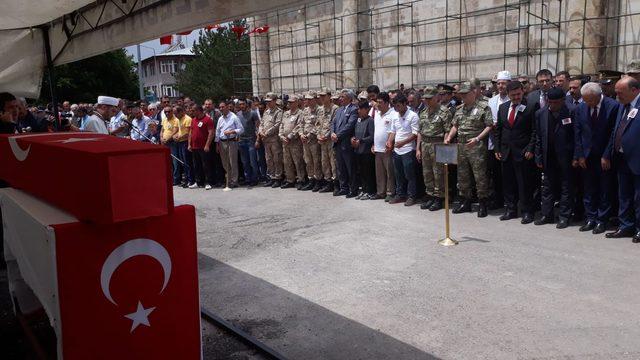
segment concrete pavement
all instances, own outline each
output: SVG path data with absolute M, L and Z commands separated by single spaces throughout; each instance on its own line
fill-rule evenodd
M 203 305 L 292 359 L 640 359 L 640 247 L 627 239 L 605 240 L 604 236 L 578 233 L 576 225 L 561 231 L 552 226 L 521 225 L 517 219 L 501 223 L 495 215 L 483 220 L 470 214 L 452 215 L 452 236 L 462 242 L 457 247 L 443 248 L 435 242 L 444 236 L 444 214 L 376 201 L 360 201 L 307 192 L 266 188 L 203 191 L 174 188 L 176 201 L 197 205 L 201 297 Z

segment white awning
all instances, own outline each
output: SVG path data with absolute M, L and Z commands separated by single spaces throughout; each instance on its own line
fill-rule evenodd
M 0 91 L 12 91 L 17 94 L 32 97 L 38 97 L 43 68 L 46 64 L 42 29 L 36 27 L 31 30 L 1 30 L 35 26 L 48 28 L 52 56 L 55 66 L 75 61 L 164 36 L 255 15 L 282 8 L 316 2 L 308 0 L 234 1 L 222 0 L 100 0 L 96 1 L 78 0 L 8 0 L 11 4 L 4 7 L 0 19 L 0 49 L 3 55 L 0 61 Z M 24 43 L 25 31 L 29 33 L 32 39 L 29 44 Z M 12 69 L 30 69 L 31 74 L 24 74 Z

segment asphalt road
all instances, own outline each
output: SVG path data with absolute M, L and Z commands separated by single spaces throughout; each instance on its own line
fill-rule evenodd
M 452 234 L 461 244 L 451 248 L 440 247 L 436 241 L 444 236 L 444 212 L 431 213 L 416 206 L 389 205 L 381 201 L 359 201 L 291 189 L 239 188 L 231 192 L 175 189 L 176 202 L 195 204 L 197 212 L 201 299 L 203 305 L 292 359 L 640 359 L 640 246 L 627 239 L 606 239 L 600 235 L 578 233 L 576 225 L 560 231 L 553 226 L 521 225 L 517 219 L 501 223 L 495 214 L 480 220 L 473 214 L 452 215 Z

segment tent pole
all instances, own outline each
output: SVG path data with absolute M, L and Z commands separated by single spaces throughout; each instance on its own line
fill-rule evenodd
M 55 130 L 60 131 L 61 129 L 61 120 L 59 115 L 56 90 L 55 79 L 54 66 L 51 53 L 51 49 L 49 35 L 49 26 L 45 26 L 40 28 L 43 33 L 43 37 L 45 48 L 45 53 L 49 78 L 50 91 L 52 107 L 52 111 L 54 115 L 55 123 Z

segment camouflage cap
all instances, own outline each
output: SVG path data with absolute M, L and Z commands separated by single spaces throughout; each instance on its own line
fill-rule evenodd
M 299 99 L 298 95 L 294 94 L 290 94 L 288 98 L 288 102 L 295 102 L 299 100 Z
M 340 96 L 340 92 L 338 91 L 336 91 L 332 93 L 331 98 L 332 100 L 339 99 Z
M 437 88 L 433 86 L 428 86 L 424 88 L 424 91 L 422 97 L 427 99 L 435 97 L 439 93 Z
M 451 86 L 447 84 L 441 83 L 442 84 L 438 84 L 437 87 L 440 93 L 449 93 L 454 91 L 454 88 Z
M 471 77 L 468 82 L 470 83 L 473 88 L 476 88 L 481 86 L 481 80 L 475 77 Z
M 357 97 L 360 100 L 367 100 L 368 98 L 368 93 L 365 91 L 363 91 L 359 93 Z
M 614 70 L 600 70 L 599 73 L 599 82 L 604 85 L 608 85 L 614 83 L 620 79 L 624 73 Z
M 463 94 L 471 92 L 473 89 L 473 87 L 471 83 L 469 82 L 464 82 L 460 84 L 457 93 Z
M 277 98 L 278 98 L 276 94 L 272 92 L 268 92 L 265 96 L 265 99 L 269 101 L 273 100 L 277 100 Z
M 277 99 L 276 101 L 276 105 L 281 107 L 282 105 L 283 107 L 283 103 L 282 99 Z
M 307 99 L 315 99 L 316 97 L 316 92 L 312 90 L 310 90 L 305 94 L 304 98 Z
M 331 90 L 327 88 L 321 88 L 321 89 L 317 94 L 318 96 L 331 95 Z
M 629 74 L 636 74 L 640 73 L 640 59 L 634 59 L 627 65 L 627 69 L 626 73 Z

